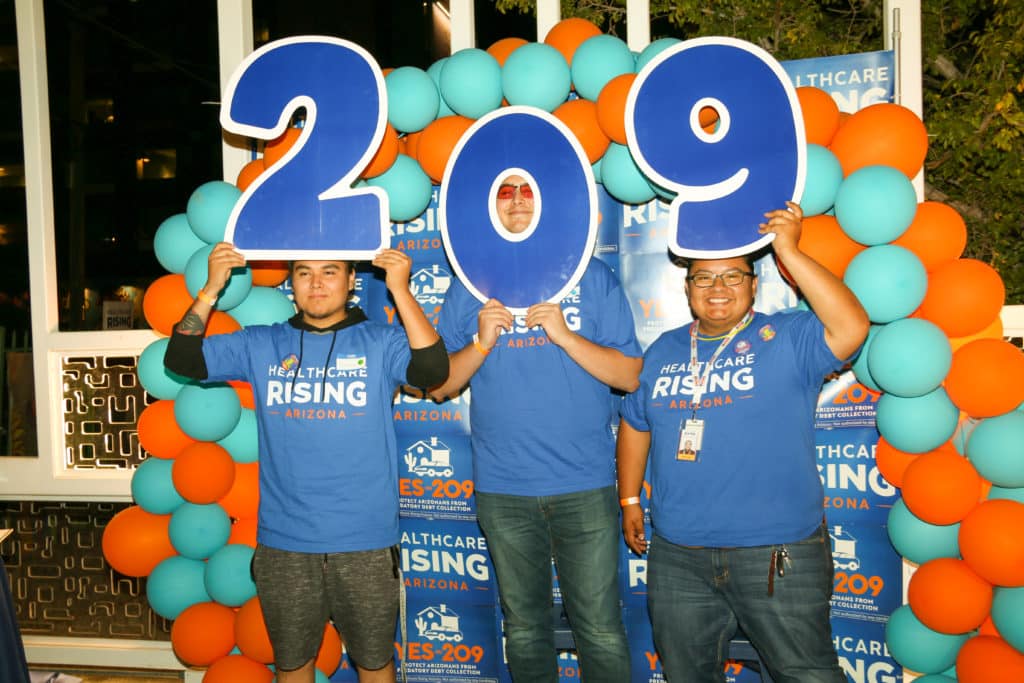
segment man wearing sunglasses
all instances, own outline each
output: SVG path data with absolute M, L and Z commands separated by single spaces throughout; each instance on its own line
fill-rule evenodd
M 604 263 L 592 259 L 577 288 L 560 303 L 534 303 L 523 316 L 514 316 L 495 298 L 481 305 L 458 280 L 448 290 L 437 328 L 451 353 L 450 380 L 432 393 L 436 399 L 454 395 L 468 383 L 472 388 L 471 420 L 478 519 L 486 537 L 496 573 L 505 622 L 506 652 L 514 681 L 528 683 L 557 683 L 559 676 L 553 635 L 551 561 L 554 557 L 561 592 L 576 644 L 583 681 L 617 683 L 630 679 L 629 654 L 621 616 L 618 582 L 618 514 L 614 478 L 614 445 L 610 425 L 614 416 L 613 390 L 630 391 L 636 388 L 641 362 L 631 311 L 618 280 Z M 501 228 L 516 236 L 534 225 L 534 189 L 518 174 L 502 179 L 492 206 Z
M 623 401 L 617 449 L 620 495 L 637 501 L 623 504 L 623 530 L 626 542 L 638 555 L 648 551 L 648 599 L 655 641 L 666 678 L 674 683 L 720 682 L 729 641 L 740 624 L 776 680 L 845 683 L 831 640 L 829 605 L 833 584 L 830 542 L 823 520 L 823 491 L 817 470 L 813 421 L 817 398 L 824 377 L 850 359 L 865 340 L 870 322 L 863 308 L 844 283 L 798 248 L 802 215 L 799 205 L 789 202 L 786 209 L 768 212 L 759 232 L 774 233 L 773 252 L 813 311 L 766 315 L 752 311 L 757 285 L 751 256 L 690 260 L 685 289 L 694 318 L 692 324 L 665 333 L 646 351 L 640 387 Z M 646 538 L 639 498 L 650 451 L 652 539 Z

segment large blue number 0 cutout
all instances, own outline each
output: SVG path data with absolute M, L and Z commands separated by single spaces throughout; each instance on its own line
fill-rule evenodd
M 482 117 L 461 137 L 445 170 L 440 199 L 440 222 L 444 246 L 455 273 L 478 300 L 499 299 L 512 313 L 521 314 L 532 304 L 559 301 L 577 285 L 592 255 L 597 233 L 596 187 L 591 166 L 577 140 L 562 122 L 540 109 L 512 105 Z M 533 223 L 522 233 L 513 234 L 499 224 L 494 209 L 496 189 L 501 180 L 512 174 L 525 177 L 535 194 Z
M 306 123 L 298 140 L 280 161 L 257 178 L 242 195 L 229 219 L 225 239 L 232 242 L 250 259 L 308 258 L 327 259 L 367 259 L 389 242 L 388 198 L 382 189 L 371 187 L 352 189 L 351 184 L 373 156 L 383 137 L 386 123 L 386 93 L 380 69 L 370 55 L 358 45 L 340 39 L 304 35 L 270 43 L 247 57 L 234 73 L 225 92 L 220 124 L 228 131 L 250 137 L 272 140 L 284 132 L 298 107 L 306 107 Z
M 669 239 L 669 250 L 683 257 L 722 258 L 750 253 L 770 242 L 775 235 L 760 235 L 757 229 L 767 211 L 785 207 L 784 201 L 797 199 L 802 195 L 806 170 L 805 132 L 796 93 L 783 69 L 768 53 L 754 45 L 736 39 L 716 37 L 687 40 L 659 54 L 640 72 L 627 98 L 626 125 L 629 147 L 641 170 L 661 186 L 678 193 L 670 207 L 670 225 L 675 225 L 675 235 Z M 699 125 L 699 113 L 705 107 L 712 107 L 720 114 L 716 130 L 708 133 Z

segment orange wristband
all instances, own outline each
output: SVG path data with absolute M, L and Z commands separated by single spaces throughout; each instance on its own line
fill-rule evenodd
M 217 299 L 216 297 L 212 297 L 206 293 L 203 289 L 200 289 L 197 294 L 196 298 L 200 301 L 212 307 L 216 303 Z
M 473 344 L 475 348 L 481 355 L 486 356 L 491 352 L 491 349 L 485 348 L 479 341 L 479 337 L 475 334 L 473 337 Z
M 640 505 L 640 496 L 632 496 L 634 497 L 621 498 L 619 502 L 620 502 L 620 507 L 624 508 L 633 505 Z

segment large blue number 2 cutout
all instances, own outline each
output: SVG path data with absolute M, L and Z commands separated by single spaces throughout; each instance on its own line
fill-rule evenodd
M 242 195 L 229 219 L 225 238 L 233 243 L 250 259 L 308 258 L 329 259 L 367 259 L 389 243 L 388 198 L 382 189 L 371 187 L 352 189 L 351 184 L 373 156 L 383 137 L 386 123 L 386 92 L 379 67 L 364 49 L 345 40 L 305 35 L 271 43 L 248 56 L 234 73 L 225 92 L 220 121 L 225 130 L 249 137 L 272 140 L 284 132 L 297 108 L 306 107 L 306 120 L 301 136 L 280 162 L 257 178 Z
M 640 72 L 627 98 L 626 125 L 629 148 L 642 171 L 660 185 L 678 194 L 670 206 L 669 225 L 675 225 L 675 236 L 669 240 L 670 251 L 684 257 L 721 258 L 750 253 L 770 242 L 775 235 L 759 235 L 757 228 L 765 212 L 784 207 L 787 200 L 795 201 L 802 195 L 806 169 L 805 133 L 796 93 L 781 66 L 768 53 L 745 41 L 717 37 L 687 40 L 659 54 Z M 720 114 L 716 130 L 707 133 L 698 123 L 701 108 L 711 107 Z
M 561 301 L 579 281 L 589 261 L 597 235 L 596 187 L 591 166 L 574 135 L 555 117 L 539 109 L 511 105 L 480 118 L 460 139 L 446 167 L 439 204 L 441 231 L 447 255 L 458 277 L 478 300 L 497 299 L 514 313 L 520 314 L 535 303 Z M 508 175 L 520 175 L 529 182 L 534 194 L 534 213 L 531 225 L 522 233 L 514 234 L 499 225 L 494 207 L 497 185 Z

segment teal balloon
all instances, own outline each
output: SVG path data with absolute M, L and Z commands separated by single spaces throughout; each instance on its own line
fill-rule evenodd
M 296 312 L 294 304 L 287 294 L 276 288 L 261 286 L 253 286 L 246 297 L 236 306 L 231 309 L 231 315 L 241 326 L 246 327 L 253 325 L 268 325 L 289 320 Z
M 956 430 L 960 411 L 950 400 L 944 389 L 940 387 L 922 396 L 907 398 L 883 393 L 876 406 L 876 420 L 878 431 L 894 448 L 913 454 L 924 453 L 935 449 L 950 439 Z
M 164 366 L 164 358 L 169 338 L 161 338 L 148 345 L 143 351 L 139 358 L 137 366 L 137 373 L 140 383 L 147 392 L 158 399 L 174 399 L 185 384 L 193 383 L 191 379 L 172 372 Z
M 218 504 L 198 504 L 185 502 L 172 513 L 169 528 L 170 541 L 175 550 L 184 557 L 199 560 L 207 559 L 228 542 L 232 522 L 224 509 Z
M 869 246 L 885 244 L 896 239 L 905 232 L 912 222 L 917 209 L 917 196 L 911 181 L 899 170 L 888 166 L 874 165 L 864 167 L 850 174 L 839 186 L 835 199 L 835 215 L 843 231 L 854 241 Z
M 606 84 L 617 76 L 628 73 L 635 73 L 635 59 L 627 44 L 619 38 L 609 35 L 597 35 L 586 40 L 577 49 L 572 58 L 571 69 L 572 82 L 577 92 L 581 97 L 596 102 L 599 94 Z
M 1011 489 L 1024 487 L 1024 413 L 1012 411 L 1002 415 L 981 420 L 974 429 L 967 442 L 967 456 L 982 477 L 998 486 Z
M 1012 500 L 1024 504 L 1024 488 L 1008 488 L 996 486 L 992 486 L 988 495 L 989 500 L 1001 499 L 1006 500 Z
M 427 69 L 427 73 L 434 82 L 440 94 L 440 76 L 448 57 L 444 57 L 436 61 Z M 439 110 L 436 118 L 440 118 L 456 114 L 445 101 L 443 95 L 439 102 Z
M 961 455 L 966 456 L 967 450 L 967 442 L 974 429 L 981 421 L 979 418 L 973 418 L 968 416 L 961 420 L 951 440 L 957 452 Z
M 515 49 L 507 58 L 501 71 L 502 87 L 505 97 L 511 105 L 520 105 L 533 106 L 549 112 L 553 111 L 568 98 L 571 87 L 570 69 L 563 56 L 555 47 L 542 43 L 527 43 Z
M 877 392 L 881 392 L 881 389 L 874 380 L 870 373 L 868 365 L 868 359 L 870 352 L 870 348 L 877 333 L 882 329 L 882 325 L 871 325 L 869 329 L 868 335 L 859 353 L 852 366 L 852 369 L 858 381 L 866 387 Z
M 233 269 L 227 284 L 220 293 L 216 305 L 217 310 L 226 311 L 233 308 L 243 301 L 252 289 L 252 273 L 250 265 Z M 194 298 L 199 291 L 206 284 L 209 272 L 208 267 L 208 258 L 214 246 L 210 245 L 202 248 L 194 253 L 186 265 L 184 273 L 186 288 Z
M 224 240 L 228 219 L 242 193 L 235 185 L 222 181 L 211 181 L 199 186 L 191 195 L 187 203 L 186 215 L 192 230 L 203 242 L 211 245 Z
M 241 415 L 241 404 L 237 393 L 229 385 L 221 384 L 197 385 L 184 385 L 174 401 L 174 411 L 175 419 L 182 431 L 192 438 L 201 441 L 218 441 L 232 432 L 238 423 Z
M 633 204 L 639 204 L 647 202 L 655 197 L 655 192 L 642 173 L 631 155 L 627 146 L 612 142 L 602 159 L 601 175 L 603 184 L 608 193 L 621 202 Z
M 930 674 L 916 678 L 914 683 L 957 683 L 957 679 L 940 674 Z
M 951 366 L 952 350 L 947 336 L 939 327 L 923 319 L 906 318 L 891 322 L 880 329 L 872 343 L 868 359 L 868 367 L 872 378 L 885 392 L 906 398 L 921 396 L 934 390 L 943 382 Z
M 800 204 L 805 216 L 811 216 L 823 214 L 834 206 L 839 187 L 843 180 L 843 174 L 842 167 L 837 157 L 827 148 L 810 142 L 807 147 L 807 168 L 805 186 Z
M 635 70 L 639 73 L 652 59 L 665 50 L 681 42 L 681 39 L 667 37 L 659 39 L 651 43 L 640 52 L 635 61 Z
M 596 183 L 602 184 L 601 169 L 603 158 L 604 157 L 600 158 L 592 164 L 592 169 Z
M 1000 635 L 1012 646 L 1020 652 L 1024 652 L 1024 587 L 996 587 L 991 612 L 992 619 Z
M 193 230 L 186 214 L 182 213 L 171 216 L 163 221 L 158 228 L 154 236 L 153 248 L 157 259 L 163 268 L 172 273 L 179 274 L 183 273 L 188 260 L 198 249 L 207 246 L 206 242 L 199 238 Z
M 252 579 L 250 568 L 254 549 L 248 545 L 236 544 L 227 544 L 211 555 L 207 563 L 204 578 L 204 584 L 208 593 L 214 601 L 230 607 L 239 607 L 256 595 L 256 587 Z
M 259 454 L 257 422 L 254 409 L 242 408 L 239 420 L 236 426 L 228 435 L 217 441 L 217 444 L 225 449 L 236 463 L 248 463 L 257 462 Z
M 455 113 L 469 118 L 476 119 L 500 107 L 503 95 L 502 91 L 501 68 L 497 60 L 485 51 L 477 48 L 465 48 L 451 55 L 444 65 L 440 75 L 440 91 L 443 98 Z
M 408 133 L 420 131 L 437 118 L 441 98 L 436 83 L 424 70 L 409 65 L 393 69 L 385 78 L 385 84 L 388 102 L 388 121 L 398 131 Z
M 198 603 L 211 601 L 204 584 L 205 562 L 177 555 L 164 560 L 153 569 L 146 582 L 146 592 L 148 601 L 152 610 L 165 619 L 174 620 L 187 608 Z
M 907 669 L 926 674 L 940 673 L 954 665 L 960 648 L 969 637 L 969 634 L 948 635 L 936 632 L 923 625 L 913 614 L 909 605 L 902 605 L 893 612 L 885 627 L 886 640 L 890 653 L 897 662 Z
M 394 223 L 409 221 L 421 215 L 426 209 L 431 201 L 433 189 L 432 182 L 417 161 L 406 155 L 400 153 L 392 166 L 382 174 L 366 181 L 369 185 L 382 188 L 388 194 L 390 219 Z
M 172 469 L 174 460 L 151 457 L 143 461 L 133 474 L 131 481 L 131 489 L 132 497 L 138 505 L 148 512 L 155 514 L 170 514 L 186 501 L 175 489 L 172 478 Z
M 851 289 L 867 312 L 871 321 L 875 323 L 887 323 L 908 316 L 916 310 L 923 300 L 927 289 L 927 273 L 919 258 L 909 250 L 895 245 L 882 245 L 868 248 L 856 255 L 851 261 L 843 277 L 845 284 Z
M 933 525 L 918 518 L 908 509 L 902 499 L 898 499 L 890 510 L 887 519 L 887 531 L 892 545 L 899 554 L 908 560 L 917 564 L 922 564 L 930 560 L 940 558 L 959 558 L 959 546 L 958 537 L 960 524 L 944 525 Z

